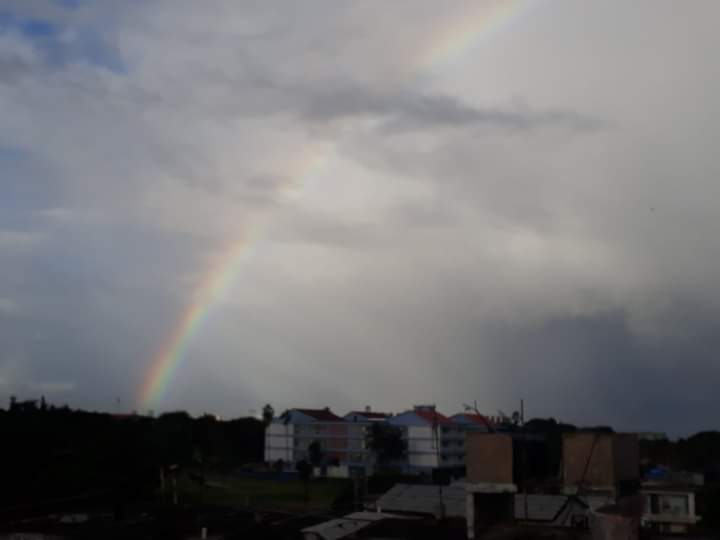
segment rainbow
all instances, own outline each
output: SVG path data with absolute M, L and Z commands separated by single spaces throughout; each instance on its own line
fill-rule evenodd
M 262 229 L 261 219 L 237 239 L 220 251 L 220 256 L 216 257 L 193 291 L 191 301 L 155 355 L 140 390 L 140 406 L 144 409 L 151 409 L 157 405 L 169 386 L 173 374 L 179 366 L 189 343 L 209 313 L 211 307 L 227 296 L 228 290 L 232 285 L 241 265 L 250 255 L 250 247 Z M 327 146 L 307 145 L 304 154 L 292 165 L 297 174 L 276 189 L 279 192 L 288 194 L 304 180 L 319 173 L 326 164 L 329 153 Z
M 529 8 L 536 0 L 484 0 L 471 2 L 470 9 L 458 14 L 449 21 L 442 25 L 428 42 L 427 47 L 418 55 L 418 72 L 432 72 L 439 67 L 453 64 L 464 57 L 481 43 L 489 39 L 503 30 L 520 15 L 528 12 Z
M 250 248 L 259 237 L 263 228 L 261 219 L 222 250 L 221 255 L 214 260 L 196 286 L 191 296 L 191 300 L 154 356 L 141 385 L 139 401 L 139 407 L 144 410 L 156 407 L 167 391 L 174 373 L 182 363 L 188 345 L 196 334 L 213 306 L 226 296 L 236 277 L 243 262 L 249 256 Z M 489 6 L 485 1 L 474 3 L 470 13 L 464 12 L 449 22 L 443 23 L 430 40 L 428 47 L 421 51 L 412 65 L 416 74 L 431 73 L 440 66 L 454 63 L 464 56 L 482 41 L 505 27 L 527 9 L 534 0 L 497 0 Z M 290 192 L 295 188 L 302 188 L 303 182 L 320 172 L 327 162 L 329 150 L 327 145 L 308 144 L 301 153 L 300 157 L 290 168 L 289 181 L 278 187 L 278 192 Z

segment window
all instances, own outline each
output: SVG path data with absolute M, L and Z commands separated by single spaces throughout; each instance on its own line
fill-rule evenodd
M 688 515 L 689 512 L 688 495 L 652 494 L 650 496 L 650 513 L 655 514 Z
M 684 495 L 665 495 L 661 497 L 660 503 L 661 513 L 665 514 L 682 515 L 687 515 L 689 510 L 688 507 L 688 497 Z

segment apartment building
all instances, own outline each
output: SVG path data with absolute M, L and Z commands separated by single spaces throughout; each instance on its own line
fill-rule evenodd
M 369 432 L 373 424 L 384 423 L 393 415 L 386 413 L 372 411 L 370 407 L 366 407 L 364 411 L 350 411 L 343 417 L 347 424 L 348 436 L 348 455 L 347 464 L 352 468 L 359 468 L 369 473 L 374 469 L 376 462 L 376 457 L 367 444 Z
M 443 468 L 462 468 L 464 464 L 464 452 L 466 427 L 460 423 L 454 422 L 446 416 L 438 412 L 434 405 L 416 405 L 413 409 L 389 418 L 388 423 L 401 429 L 403 438 L 406 442 L 406 457 L 404 465 L 405 471 L 410 473 L 423 472 L 430 472 L 434 469 Z
M 350 411 L 341 418 L 328 409 L 291 409 L 275 420 L 266 428 L 265 443 L 265 462 L 276 463 L 281 459 L 289 469 L 302 459 L 309 459 L 308 447 L 317 440 L 323 452 L 323 465 L 338 464 L 370 473 L 376 465 L 376 457 L 367 444 L 369 432 L 374 424 L 385 424 L 398 428 L 406 445 L 405 455 L 395 464 L 407 473 L 431 473 L 435 469 L 442 469 L 447 471 L 460 470 L 464 467 L 466 433 L 488 431 L 493 421 L 479 414 L 462 413 L 448 417 L 437 411 L 434 405 L 416 405 L 412 409 L 396 415 L 374 411 L 369 406 L 362 410 Z
M 265 438 L 265 462 L 275 463 L 281 460 L 288 466 L 309 458 L 308 450 L 310 445 L 315 441 L 319 443 L 323 453 L 323 461 L 329 463 L 347 463 L 349 451 L 348 444 L 348 425 L 344 419 L 335 414 L 328 408 L 322 409 L 290 409 L 278 418 L 273 420 L 266 429 Z

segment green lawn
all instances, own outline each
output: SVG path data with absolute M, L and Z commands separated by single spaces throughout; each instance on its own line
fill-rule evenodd
M 200 504 L 213 504 L 227 506 L 248 506 L 272 509 L 328 509 L 340 495 L 353 488 L 348 480 L 324 479 L 314 479 L 309 482 L 309 500 L 305 501 L 305 484 L 300 480 L 282 481 L 241 478 L 230 476 L 206 476 L 206 485 L 200 485 L 183 474 L 178 479 L 179 503 Z

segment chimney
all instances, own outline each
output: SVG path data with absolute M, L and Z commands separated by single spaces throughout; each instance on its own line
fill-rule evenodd
M 365 411 L 366 413 L 370 413 L 371 411 L 371 406 L 367 405 L 365 407 Z

